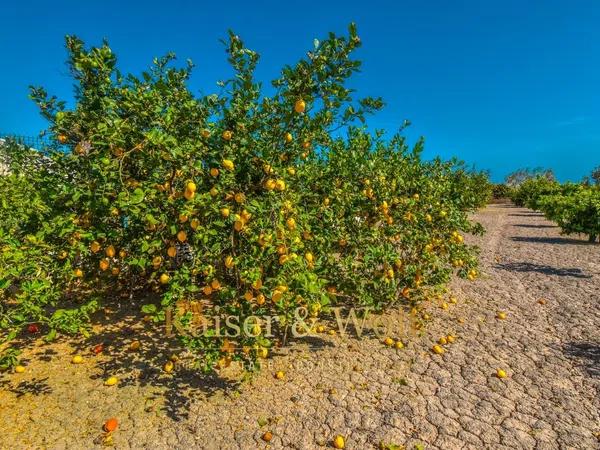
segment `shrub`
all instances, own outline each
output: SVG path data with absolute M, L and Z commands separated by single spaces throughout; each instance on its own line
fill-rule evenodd
M 539 199 L 538 204 L 541 211 L 545 214 L 547 218 L 557 223 L 561 228 L 561 232 L 565 234 L 580 233 L 586 234 L 590 242 L 595 242 L 600 232 L 600 190 L 596 187 L 587 187 L 580 186 L 576 188 L 569 186 L 561 193 L 543 196 Z

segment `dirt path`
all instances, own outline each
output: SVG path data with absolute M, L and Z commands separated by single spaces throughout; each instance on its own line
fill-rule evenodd
M 496 204 L 477 215 L 489 233 L 475 240 L 482 248 L 482 278 L 476 282 L 456 282 L 452 290 L 459 302 L 444 311 L 437 300 L 430 303 L 432 320 L 423 336 L 413 339 L 403 350 L 385 348 L 377 337 L 355 338 L 325 335 L 298 344 L 274 357 L 252 381 L 229 383 L 201 378 L 194 372 L 178 368 L 176 375 L 166 375 L 159 368 L 166 358 L 163 338 L 148 332 L 132 317 L 126 318 L 127 331 L 102 329 L 107 355 L 96 357 L 87 354 L 84 365 L 69 365 L 71 352 L 81 344 L 66 341 L 50 345 L 40 344 L 25 354 L 27 373 L 3 375 L 0 379 L 0 448 L 93 448 L 111 444 L 119 448 L 231 448 L 248 449 L 269 447 L 261 438 L 266 431 L 272 431 L 271 448 L 330 448 L 334 435 L 345 435 L 348 449 L 380 448 L 382 444 L 431 449 L 517 449 L 600 448 L 600 290 L 600 247 L 558 235 L 558 229 L 532 211 Z M 436 339 L 449 333 L 458 337 L 443 355 L 432 355 L 428 350 Z M 118 416 L 121 426 L 109 439 L 99 430 L 106 417 Z M 134 355 L 124 350 L 133 338 L 142 340 L 143 351 Z M 102 386 L 103 378 L 116 372 L 122 379 L 117 387 Z M 275 370 L 285 370 L 286 380 L 274 380 Z M 503 380 L 494 375 L 499 367 L 508 373 Z M 496 319 L 497 310 L 507 312 L 506 320 Z M 398 323 L 399 314 L 388 316 Z

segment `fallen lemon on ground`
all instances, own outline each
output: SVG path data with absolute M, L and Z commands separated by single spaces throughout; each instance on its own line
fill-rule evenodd
M 117 384 L 118 382 L 118 378 L 114 376 L 112 376 L 108 378 L 104 383 L 105 386 L 113 386 Z
M 435 345 L 432 347 L 432 351 L 437 354 L 442 354 L 446 351 L 439 345 Z
M 496 317 L 498 317 L 496 318 L 502 320 L 506 319 L 507 316 L 505 312 L 498 312 Z
M 73 355 L 72 362 L 74 364 L 81 364 L 83 361 L 83 357 L 80 355 L 75 355 L 74 357 Z
M 333 441 L 333 447 L 337 449 L 344 449 L 345 447 L 345 439 L 343 436 L 339 435 L 336 435 Z
M 501 369 L 497 369 L 496 374 L 498 378 L 506 378 L 507 376 L 506 372 L 505 371 Z
M 262 439 L 266 442 L 270 442 L 272 440 L 273 436 L 272 432 L 268 431 L 262 435 Z
M 172 361 L 168 361 L 164 366 L 164 370 L 165 372 L 170 373 L 172 372 L 174 368 L 174 364 Z
M 21 365 L 17 365 L 14 370 L 15 370 L 16 373 L 24 373 L 26 369 L 25 368 L 25 367 Z
M 136 340 L 130 343 L 129 349 L 132 351 L 136 351 L 140 349 L 141 345 L 140 341 Z
M 446 345 L 448 342 L 446 337 L 441 337 L 440 339 L 439 337 L 438 344 L 442 345 Z
M 405 347 L 404 346 L 403 342 L 399 341 L 397 342 L 396 342 L 395 346 L 397 349 L 401 349 Z
M 277 371 L 275 375 L 275 378 L 279 380 L 281 380 L 285 378 L 285 373 L 282 371 Z
M 453 335 L 449 335 L 446 337 L 446 341 L 449 343 L 454 343 L 455 341 L 455 337 Z
M 388 337 L 386 338 L 385 338 L 383 342 L 384 344 L 385 345 L 390 347 L 394 345 L 394 340 L 392 338 Z

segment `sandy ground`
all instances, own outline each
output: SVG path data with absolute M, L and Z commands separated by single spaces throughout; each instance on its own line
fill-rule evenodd
M 205 377 L 179 363 L 172 375 L 160 369 L 169 356 L 168 339 L 134 315 L 107 311 L 93 338 L 85 341 L 66 340 L 49 344 L 38 342 L 22 355 L 28 369 L 25 373 L 0 375 L 0 449 L 65 448 L 221 448 L 225 449 L 282 448 L 330 448 L 335 435 L 345 435 L 347 448 L 508 449 L 600 449 L 600 248 L 575 237 L 560 237 L 557 228 L 536 213 L 506 205 L 493 205 L 476 216 L 488 230 L 484 237 L 473 239 L 482 249 L 482 277 L 475 282 L 454 282 L 451 292 L 459 301 L 442 310 L 440 300 L 429 303 L 432 318 L 422 336 L 393 336 L 406 342 L 405 349 L 386 348 L 375 335 L 356 337 L 324 334 L 299 342 L 270 359 L 262 371 L 251 379 L 232 381 Z M 428 351 L 438 338 L 450 334 L 457 336 L 441 356 Z M 113 416 L 119 419 L 118 431 L 108 434 L 102 432 L 103 421 Z M 120 383 L 109 388 L 102 384 L 109 375 L 119 375 Z M 96 357 L 90 348 L 99 341 L 105 344 L 105 351 Z M 85 356 L 83 365 L 71 365 L 71 356 L 76 352 Z M 403 321 L 400 312 L 385 316 L 395 325 Z M 139 352 L 128 351 L 129 344 L 138 338 L 142 345 Z M 276 370 L 286 371 L 284 381 L 272 377 Z M 261 437 L 269 430 L 273 437 L 268 445 Z M 498 379 L 496 369 L 506 370 L 507 378 Z M 496 319 L 497 311 L 507 312 L 506 320 Z M 113 320 L 119 320 L 119 328 L 110 328 Z

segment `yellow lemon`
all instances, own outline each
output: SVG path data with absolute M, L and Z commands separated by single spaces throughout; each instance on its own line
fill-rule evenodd
M 234 265 L 234 260 L 232 256 L 227 256 L 224 261 L 225 267 L 228 268 L 232 268 Z
M 196 184 L 194 182 L 190 181 L 186 183 L 186 190 L 190 192 L 196 192 L 197 188 Z
M 390 347 L 394 345 L 394 340 L 392 338 L 388 337 L 386 338 L 385 338 L 383 342 L 384 344 L 385 345 Z
M 285 141 L 288 143 L 292 142 L 293 138 L 292 134 L 288 132 L 288 133 L 285 134 Z
M 232 131 L 228 130 L 224 130 L 222 134 L 223 139 L 227 141 L 231 140 L 233 134 Z
M 229 217 L 230 213 L 230 210 L 227 208 L 222 208 L 220 211 L 221 215 L 225 218 Z
M 440 339 L 439 337 L 438 344 L 442 345 L 446 345 L 448 342 L 446 337 L 441 337 Z
M 164 370 L 166 373 L 170 373 L 172 372 L 174 368 L 174 364 L 172 361 L 168 361 L 164 366 Z
M 294 109 L 296 113 L 300 113 L 298 114 L 304 113 L 306 106 L 305 100 L 299 99 L 295 102 L 294 107 Z
M 275 378 L 279 380 L 281 380 L 285 378 L 285 373 L 282 371 L 277 371 L 275 375 Z
M 455 341 L 455 337 L 452 335 L 448 335 L 446 338 L 447 342 L 450 343 L 454 343 Z
M 405 347 L 404 346 L 403 342 L 399 341 L 397 342 L 396 342 L 395 346 L 397 349 L 401 349 Z
M 115 256 L 116 252 L 114 246 L 110 245 L 106 248 L 105 252 L 107 257 L 112 258 Z
M 168 274 L 164 273 L 162 274 L 161 274 L 159 279 L 161 284 L 167 284 L 169 282 L 170 278 Z
M 185 231 L 182 230 L 177 233 L 177 239 L 181 242 L 185 242 L 187 239 L 187 235 Z
M 339 435 L 336 435 L 333 441 L 333 447 L 337 449 L 344 449 L 345 447 L 345 439 L 343 436 Z
M 507 319 L 506 318 L 507 316 L 505 312 L 499 311 L 501 312 L 498 312 L 496 317 L 501 320 Z
M 234 168 L 234 162 L 228 159 L 224 159 L 222 162 L 222 166 L 227 170 L 232 171 Z
M 106 271 L 109 267 L 110 263 L 109 263 L 108 259 L 102 259 L 99 263 L 99 267 L 102 271 Z
M 501 369 L 497 369 L 496 374 L 498 378 L 506 378 L 507 375 L 505 371 Z
M 119 380 L 118 379 L 117 377 L 113 376 L 112 376 L 107 379 L 106 380 L 104 383 L 105 386 L 113 386 L 117 384 Z
M 432 347 L 432 351 L 437 354 L 443 354 L 445 350 L 439 345 L 435 345 Z
M 73 355 L 72 362 L 74 364 L 81 364 L 83 361 L 83 357 L 80 355 L 75 355 L 74 357 Z
M 93 253 L 97 253 L 100 249 L 101 247 L 99 243 L 95 241 L 91 243 L 90 248 Z
M 176 247 L 172 246 L 168 248 L 167 253 L 169 257 L 173 258 L 177 255 L 177 251 Z
M 275 183 L 275 189 L 279 191 L 284 191 L 286 187 L 286 184 L 284 180 L 277 180 Z
M 217 177 L 219 174 L 219 169 L 217 168 L 211 168 L 210 171 L 210 175 L 214 177 Z
M 25 368 L 25 367 L 21 365 L 17 365 L 16 367 L 15 365 L 14 371 L 17 373 L 24 373 L 26 369 Z

